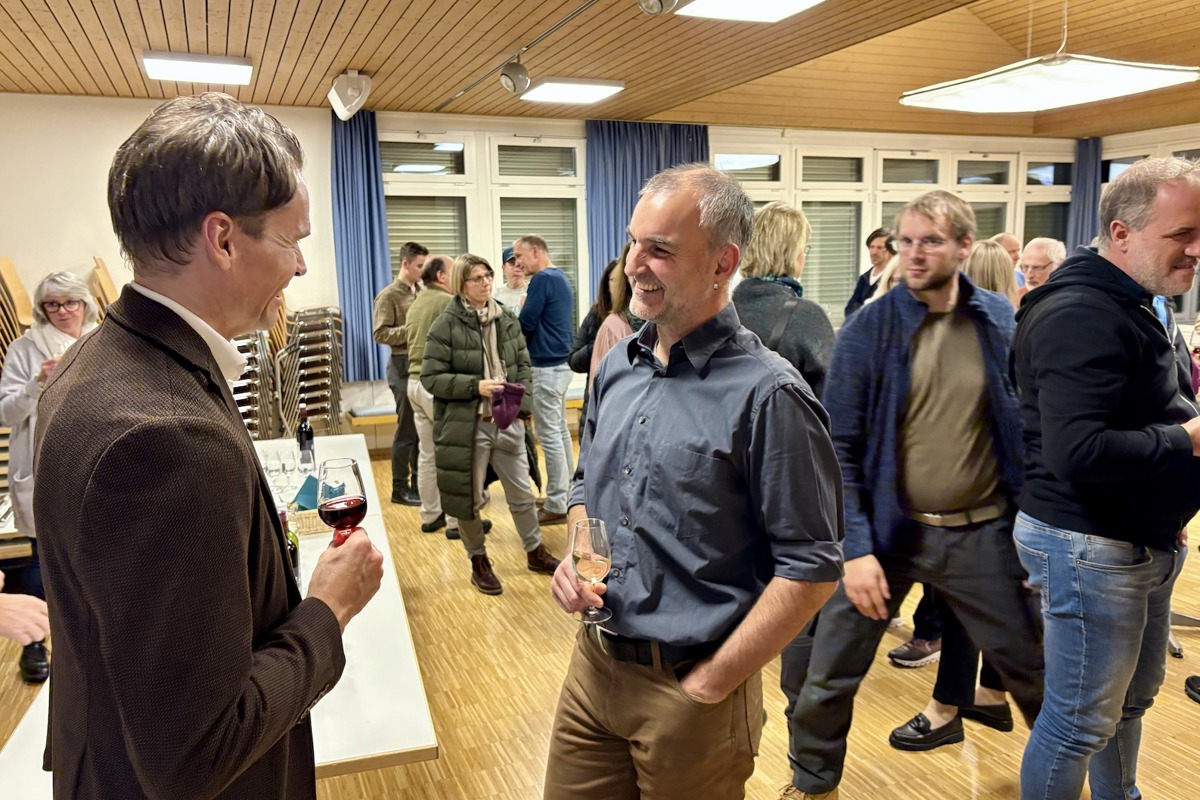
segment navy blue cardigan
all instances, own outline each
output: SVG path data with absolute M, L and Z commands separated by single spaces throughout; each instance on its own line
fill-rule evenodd
M 910 523 L 902 510 L 898 481 L 900 429 L 905 418 L 910 379 L 910 345 L 927 312 L 927 306 L 914 298 L 901 283 L 875 302 L 865 306 L 847 320 L 838 337 L 826 378 L 823 402 L 831 418 L 831 432 L 844 477 L 846 532 L 844 547 L 846 560 L 889 551 L 898 532 Z M 985 367 L 1002 491 L 1013 499 L 1021 488 L 1023 454 L 1018 399 L 1008 371 L 1009 351 L 1015 328 L 1014 309 L 1005 296 L 975 287 L 960 273 L 959 300 L 977 328 Z

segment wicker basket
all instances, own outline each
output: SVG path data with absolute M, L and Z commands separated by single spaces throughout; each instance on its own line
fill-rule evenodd
M 297 511 L 289 513 L 289 521 L 294 521 L 297 534 L 301 535 L 313 533 L 328 532 L 330 529 L 321 520 L 316 510 L 311 510 L 307 511 Z

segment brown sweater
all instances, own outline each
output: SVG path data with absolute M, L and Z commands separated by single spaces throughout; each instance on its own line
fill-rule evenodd
M 46 767 L 54 770 L 54 798 L 90 799 L 187 798 L 191 800 L 292 800 L 316 797 L 309 707 L 341 677 L 344 658 L 337 619 L 321 600 L 302 599 L 287 560 L 282 530 L 251 440 L 209 348 L 194 330 L 167 308 L 126 288 L 100 327 L 67 353 L 43 393 L 39 416 L 35 506 L 54 646 Z

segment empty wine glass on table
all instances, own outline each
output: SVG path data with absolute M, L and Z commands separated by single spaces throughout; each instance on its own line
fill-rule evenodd
M 604 521 L 596 518 L 586 518 L 575 522 L 572 527 L 571 538 L 571 554 L 574 571 L 580 580 L 589 583 L 594 589 L 608 573 L 611 565 L 611 552 Z M 612 616 L 612 612 L 606 608 L 589 607 L 586 611 L 580 613 L 580 620 L 586 624 L 596 624 L 609 620 Z
M 302 481 L 308 476 L 316 471 L 315 453 L 312 450 L 307 448 L 300 451 L 298 461 L 298 471 L 303 476 Z
M 289 447 L 283 450 L 281 457 L 281 463 L 282 471 L 285 481 L 285 489 L 291 489 L 296 487 L 292 477 L 297 469 L 296 455 L 294 450 Z
M 358 463 L 352 458 L 338 458 L 324 461 L 320 464 L 318 492 L 318 515 L 324 524 L 334 529 L 334 545 L 341 545 L 351 533 L 365 518 L 368 508 Z

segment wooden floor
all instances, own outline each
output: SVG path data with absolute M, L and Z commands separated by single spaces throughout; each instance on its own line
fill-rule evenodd
M 552 716 L 576 625 L 553 604 L 548 592 L 549 577 L 527 572 L 518 537 L 498 491 L 484 514 L 495 521 L 488 549 L 505 589 L 500 597 L 483 596 L 469 584 L 469 563 L 460 542 L 447 541 L 441 533 L 421 534 L 416 509 L 387 504 L 384 514 L 441 750 L 437 761 L 322 780 L 318 786 L 321 800 L 502 798 L 539 799 Z M 896 670 L 881 655 L 859 693 L 842 796 L 843 800 L 994 800 L 1018 798 L 1017 773 L 1027 732 L 1019 722 L 1015 732 L 1005 735 L 968 722 L 967 742 L 922 754 L 901 753 L 887 746 L 887 733 L 925 705 L 934 675 L 933 669 Z M 1151 800 L 1192 800 L 1200 797 L 1200 706 L 1183 695 L 1184 677 L 1200 672 L 1200 630 L 1176 629 L 1185 648 L 1184 660 L 1168 659 L 1168 677 L 1156 705 L 1146 719 L 1139 773 L 1143 794 Z M 746 793 L 753 800 L 772 800 L 789 778 L 777 661 L 768 666 L 764 682 L 769 715 L 756 771 Z M 20 649 L 8 642 L 0 645 L 0 742 L 6 741 L 35 693 L 17 678 L 15 662 Z M 1176 592 L 1176 609 L 1200 615 L 1200 566 L 1189 564 Z M 378 457 L 373 464 L 380 496 L 390 496 L 389 461 Z M 545 544 L 557 554 L 565 549 L 565 527 L 560 525 L 544 529 Z M 889 631 L 880 653 L 903 641 L 908 629 Z M 1200 541 L 1200 526 L 1193 522 L 1193 541 Z

